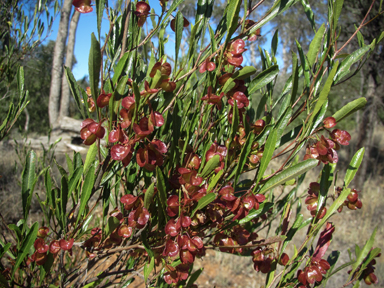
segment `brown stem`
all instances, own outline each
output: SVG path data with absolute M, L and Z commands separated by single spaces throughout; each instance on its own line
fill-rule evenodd
M 362 21 L 358 28 L 356 30 L 343 46 L 335 52 L 334 57 L 333 55 L 332 60 L 334 60 L 338 54 L 338 53 L 342 51 L 356 35 L 365 24 L 364 23 L 373 7 L 373 6 L 376 1 L 377 0 L 373 0 L 371 5 Z
M 123 35 L 121 51 L 120 55 L 120 59 L 122 58 L 125 52 L 126 48 L 127 36 L 129 23 L 131 11 L 130 7 L 131 1 L 132 0 L 128 0 L 130 1 L 127 1 L 126 10 L 128 9 L 127 15 L 124 26 L 124 31 Z

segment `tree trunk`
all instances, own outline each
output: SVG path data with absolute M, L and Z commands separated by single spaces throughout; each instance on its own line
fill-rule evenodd
M 358 173 L 356 181 L 356 185 L 361 188 L 363 188 L 364 183 L 367 179 L 368 175 L 368 169 L 372 162 L 371 155 L 371 151 L 373 147 L 373 135 L 375 128 L 377 120 L 377 108 L 379 104 L 379 101 L 377 93 L 377 84 L 373 73 L 368 73 L 367 85 L 368 84 L 366 95 L 367 100 L 367 104 L 364 111 L 360 121 L 360 126 L 358 139 L 357 144 L 357 150 L 365 146 L 365 156 Z
M 74 52 L 75 40 L 76 32 L 80 15 L 79 11 L 75 11 L 70 22 L 68 38 L 66 55 L 65 60 L 65 66 L 71 70 L 72 68 Z M 64 74 L 62 77 L 61 95 L 60 110 L 60 116 L 59 114 L 60 119 L 66 116 L 70 116 L 69 115 L 70 91 L 67 79 Z
M 59 111 L 60 105 L 60 96 L 61 84 L 63 72 L 63 62 L 65 46 L 66 38 L 67 40 L 69 18 L 72 6 L 72 0 L 64 0 L 64 3 L 61 12 L 59 27 L 54 49 L 52 69 L 51 76 L 51 82 L 49 100 L 48 108 L 50 125 L 52 129 L 57 128 L 58 124 Z

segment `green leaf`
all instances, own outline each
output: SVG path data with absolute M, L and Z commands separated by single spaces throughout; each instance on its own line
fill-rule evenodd
M 171 14 L 184 0 L 177 0 L 173 1 L 171 6 L 167 12 L 167 13 L 163 19 L 162 24 L 161 22 L 161 26 L 164 25 L 164 24 L 168 19 Z
M 324 34 L 326 28 L 324 23 L 322 25 L 318 30 L 315 35 L 314 39 L 311 42 L 308 53 L 307 52 L 307 57 L 309 65 L 312 68 L 315 62 L 316 58 L 320 51 L 321 45 L 321 44 Z
M 328 108 L 328 101 L 329 100 L 325 101 L 320 110 L 314 118 L 314 122 L 311 129 L 309 129 L 309 133 L 307 133 L 307 135 L 311 135 L 316 129 L 318 126 L 322 124 L 323 120 Z
M 311 8 L 309 2 L 308 4 L 308 0 L 301 0 L 302 5 L 304 9 L 306 15 L 311 24 L 313 31 L 316 32 L 316 26 L 314 16 L 314 14 Z
M 278 42 L 278 30 L 277 28 L 272 39 L 271 46 L 271 51 L 272 57 L 275 57 L 277 52 Z
M 97 22 L 98 38 L 100 39 L 101 24 L 103 16 L 104 6 L 104 1 L 106 0 L 96 0 L 96 6 Z
M 8 252 L 9 249 L 12 245 L 12 243 L 8 243 L 4 245 L 5 246 L 0 247 L 0 259 L 2 259 L 3 255 Z M 19 228 L 15 225 L 15 226 L 18 230 Z M 11 223 L 10 225 L 7 226 L 10 227 Z M 19 229 L 20 232 L 21 234 L 21 232 Z M 14 225 L 13 223 L 12 225 Z
M 329 74 L 329 75 L 326 81 L 320 94 L 314 109 L 312 113 L 312 115 L 308 123 L 309 127 L 312 123 L 315 116 L 320 110 L 324 103 L 327 101 L 329 92 L 330 92 L 333 83 L 333 79 L 338 67 L 339 63 L 340 62 L 335 62 L 333 68 Z
M 212 202 L 216 199 L 216 194 L 214 193 L 208 193 L 198 201 L 197 205 L 193 210 L 190 217 L 192 218 L 196 212 L 196 211 L 200 210 Z
M 298 91 L 299 71 L 297 55 L 296 54 L 292 52 L 292 90 L 290 99 L 291 101 L 291 107 L 296 99 L 297 91 Z
M 248 90 L 249 95 L 258 90 L 262 88 L 266 85 L 273 81 L 278 74 L 279 70 L 279 69 L 278 65 L 274 65 L 258 74 L 251 82 L 249 85 Z
M 333 164 L 327 163 L 329 164 L 324 165 L 321 176 L 320 187 L 320 191 L 318 199 L 317 209 L 317 213 L 319 213 L 320 209 L 325 205 L 325 201 L 328 195 L 328 192 L 333 180 L 334 171 L 336 166 L 337 165 Z
M 148 188 L 145 193 L 144 200 L 144 207 L 148 210 L 152 201 L 154 193 L 154 183 L 152 183 Z
M 86 159 L 84 165 L 84 172 L 87 172 L 88 169 L 92 164 L 95 161 L 97 153 L 97 142 L 96 142 L 90 146 L 86 156 Z
M 86 117 L 86 115 L 84 110 L 85 108 L 84 104 L 82 104 L 82 98 L 77 81 L 75 79 L 70 69 L 70 68 L 64 66 L 64 71 L 72 94 L 75 100 L 76 105 L 81 114 L 84 120 Z
M 310 68 L 307 60 L 305 56 L 302 48 L 299 42 L 296 39 L 296 43 L 298 50 L 299 54 L 301 63 L 301 67 L 303 70 L 305 85 L 307 89 L 310 89 L 311 82 L 310 79 Z
M 167 208 L 167 194 L 165 182 L 164 177 L 161 171 L 160 167 L 157 166 L 156 169 L 157 184 L 158 192 L 160 203 L 161 208 L 164 215 L 165 219 L 167 219 L 166 206 Z
M 268 180 L 261 189 L 259 193 L 263 194 L 269 190 L 274 188 L 286 182 L 291 179 L 296 177 L 300 175 L 317 166 L 318 162 L 318 160 L 314 159 L 308 159 L 289 168 L 288 168 L 275 176 Z
M 354 178 L 360 166 L 364 156 L 365 149 L 364 147 L 362 148 L 356 152 L 351 161 L 347 169 L 347 171 L 344 180 L 344 186 L 347 187 Z
M 347 57 L 342 61 L 336 74 L 334 78 L 335 83 L 339 82 L 343 77 L 350 73 L 350 69 L 353 64 L 361 60 L 362 57 L 370 50 L 370 46 L 366 46 L 364 47 L 359 49 L 355 51 Z
M 276 143 L 275 148 L 278 148 L 282 139 L 281 137 L 284 131 L 287 126 L 292 115 L 292 108 L 289 106 L 284 115 L 281 115 L 280 119 L 278 121 L 275 126 L 277 128 L 275 128 L 277 132 L 277 139 Z
M 331 216 L 334 212 L 335 213 L 338 208 L 343 204 L 350 192 L 350 189 L 346 188 L 344 188 L 339 196 L 332 204 L 327 211 L 327 213 L 326 214 L 316 226 L 316 230 L 319 230 L 326 222 Z
M 260 183 L 259 182 L 263 176 L 271 160 L 275 149 L 277 138 L 277 131 L 275 128 L 269 135 L 266 142 L 264 150 L 263 155 L 260 161 L 260 164 L 256 180 L 256 183 Z
M 214 31 L 212 29 L 210 25 L 208 25 L 211 41 L 211 45 L 212 53 L 216 52 L 217 48 L 217 43 L 215 37 Z
M 83 171 L 83 167 L 81 166 L 77 168 L 76 169 L 71 178 L 70 179 L 68 187 L 68 193 L 72 193 L 77 186 L 82 175 Z
M 232 0 L 228 2 L 228 6 L 226 8 L 226 25 L 228 29 L 227 35 L 225 43 L 226 44 L 228 43 L 232 35 L 235 31 L 237 27 L 238 23 L 239 13 L 242 0 Z
M 64 230 L 66 226 L 66 208 L 68 200 L 68 181 L 66 176 L 62 176 L 61 181 L 60 200 L 60 209 L 62 228 Z
M 97 103 L 97 98 L 99 95 L 98 91 L 98 87 L 100 72 L 101 58 L 101 54 L 100 45 L 95 36 L 93 32 L 91 35 L 91 46 L 89 56 L 89 61 L 88 65 L 89 73 L 89 81 L 91 89 L 92 96 L 95 103 Z M 99 109 L 97 105 L 96 106 L 96 112 Z
M 22 244 L 14 265 L 13 266 L 11 280 L 13 280 L 16 271 L 19 267 L 23 261 L 24 259 L 28 254 L 34 243 L 36 239 L 39 226 L 38 222 L 35 222 L 30 229 Z
M 204 167 L 203 171 L 201 173 L 201 177 L 205 178 L 207 176 L 215 169 L 218 167 L 220 160 L 220 155 L 214 155 L 206 164 Z
M 364 108 L 367 102 L 366 98 L 362 97 L 350 102 L 343 107 L 332 116 L 333 117 L 335 118 L 337 122 L 339 122 L 348 116 L 361 109 Z
M 371 235 L 369 239 L 366 243 L 361 251 L 360 251 L 359 255 L 356 255 L 356 261 L 352 266 L 352 270 L 349 278 L 351 278 L 358 267 L 362 264 L 364 260 L 368 255 L 372 248 L 374 243 L 375 237 L 377 231 L 377 227 L 376 227 Z
M 21 187 L 22 199 L 22 203 L 24 219 L 27 219 L 28 217 L 34 185 L 36 178 L 35 167 L 37 159 L 36 153 L 34 151 L 30 151 L 27 156 L 26 159 L 26 163 L 22 173 L 22 183 Z
M 273 205 L 273 204 L 268 202 L 264 202 L 259 205 L 259 209 L 257 210 L 251 209 L 251 210 L 247 216 L 242 219 L 237 221 L 237 220 L 233 222 L 238 222 L 238 224 L 242 225 L 249 222 L 250 221 L 257 217 L 266 213 Z
M 108 221 L 105 230 L 105 236 L 108 237 L 120 224 L 120 220 L 116 217 L 112 217 L 112 216 L 108 218 Z
M 201 268 L 197 270 L 190 276 L 188 281 L 186 287 L 191 287 L 194 283 L 199 277 L 203 270 L 203 268 Z
M 340 17 L 343 5 L 344 0 L 336 0 L 333 5 L 334 10 L 333 15 L 333 20 L 334 24 L 333 27 L 333 31 L 336 31 L 339 17 Z
M 239 118 L 239 113 L 237 105 L 237 101 L 234 101 L 233 110 L 232 108 L 233 113 L 232 120 L 231 130 L 230 137 L 230 141 L 228 142 L 232 142 L 233 138 L 234 140 L 237 132 L 238 132 Z M 226 160 L 226 162 L 228 158 L 227 156 Z
M 95 177 L 95 166 L 91 166 L 86 176 L 83 184 L 81 193 L 80 206 L 75 226 L 77 226 L 78 222 L 81 218 L 84 212 L 86 206 L 91 195 L 93 188 Z
M 112 81 L 113 83 L 115 86 L 118 81 L 126 66 L 127 61 L 130 53 L 128 52 L 127 51 L 119 61 L 115 67 L 114 72 L 114 76 L 113 74 Z M 150 72 L 149 70 L 148 74 Z
M 256 68 L 255 68 L 252 66 L 245 66 L 240 70 L 235 72 L 232 76 L 232 77 L 227 80 L 222 90 L 224 93 L 228 92 L 232 87 L 233 89 L 233 84 L 232 84 L 235 79 L 238 80 L 240 79 L 241 80 L 249 78 L 252 75 L 256 72 Z
M 255 138 L 255 134 L 250 132 L 245 143 L 243 146 L 240 154 L 238 163 L 236 169 L 234 184 L 234 188 L 235 187 L 238 180 L 240 174 L 243 170 L 244 166 L 247 161 L 247 158 L 251 150 L 253 142 Z
M 300 228 L 301 225 L 303 221 L 303 214 L 298 214 L 293 224 L 289 230 L 287 234 L 287 237 L 282 246 L 280 253 L 280 255 L 282 254 L 289 243 L 293 238 L 296 233 Z
M 175 22 L 176 35 L 175 48 L 175 67 L 177 67 L 177 63 L 180 46 L 182 38 L 184 22 L 184 18 L 180 11 L 178 11 L 176 15 Z
M 255 33 L 257 29 L 262 27 L 267 23 L 269 22 L 278 15 L 282 14 L 283 13 L 288 9 L 298 2 L 300 0 L 276 0 L 273 5 L 264 15 L 267 15 L 259 21 L 249 32 L 250 34 Z
M 222 170 L 224 169 L 220 170 L 214 177 L 212 177 L 208 187 L 207 192 L 208 193 L 214 189 L 217 183 L 221 177 L 224 171 Z
M 150 262 L 147 266 L 147 264 L 145 264 L 144 269 L 144 280 L 146 284 L 149 276 L 149 275 L 152 271 L 154 267 L 155 259 L 154 257 L 151 257 Z

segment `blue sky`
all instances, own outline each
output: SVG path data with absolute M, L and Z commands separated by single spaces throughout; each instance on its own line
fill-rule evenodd
M 85 14 L 81 14 L 76 34 L 76 40 L 74 53 L 77 61 L 77 63 L 72 69 L 75 79 L 79 80 L 85 76 L 88 76 L 88 57 L 90 48 L 91 36 L 92 31 L 96 36 L 97 34 L 96 17 L 95 8 L 93 12 Z M 46 40 L 47 41 L 56 39 L 59 23 L 59 15 L 53 23 L 51 32 L 49 36 Z M 271 31 L 265 35 L 263 31 L 271 30 L 267 28 L 263 28 L 262 31 L 263 37 L 267 38 L 264 49 L 270 50 L 270 44 L 274 31 Z M 171 29 L 167 29 L 167 33 L 170 33 L 170 40 L 168 43 L 170 49 L 165 49 L 169 52 L 172 57 L 174 53 L 174 36 Z M 107 35 L 109 28 L 109 22 L 105 14 L 102 23 L 101 35 Z M 155 9 L 155 12 L 160 13 L 161 9 L 158 0 L 149 0 L 150 7 Z M 149 26 L 151 22 L 149 18 L 146 22 Z M 281 62 L 280 56 L 277 61 Z M 259 55 L 258 51 L 255 55 Z M 150 26 L 147 28 L 150 29 Z

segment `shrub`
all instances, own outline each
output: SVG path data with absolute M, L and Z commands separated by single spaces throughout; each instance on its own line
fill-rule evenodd
M 270 51 L 261 51 L 262 72 L 256 73 L 256 67 L 247 66 L 244 57 L 248 41 L 257 41 L 262 27 L 298 1 L 277 1 L 258 22 L 246 19 L 262 2 L 250 7 L 238 0 L 229 1 L 222 19 L 214 31 L 208 23 L 214 4 L 199 0 L 195 22 L 191 29 L 188 54 L 181 57 L 179 51 L 184 29 L 190 25 L 177 8 L 182 1 L 167 2 L 162 0 L 160 16 L 145 2 L 131 2 L 124 11 L 109 8 L 107 1 L 96 1 L 96 10 L 92 12 L 91 1 L 74 1 L 75 8 L 82 13 L 97 13 L 99 33 L 104 8 L 110 22 L 110 29 L 102 47 L 93 33 L 89 61 L 90 88 L 85 91 L 79 87 L 70 71 L 65 69 L 72 93 L 84 120 L 79 128 L 84 144 L 90 146 L 84 163 L 78 153 L 68 160 L 68 170 L 60 167 L 61 181 L 55 184 L 48 166 L 39 175 L 35 175 L 36 155 L 32 150 L 28 155 L 22 176 L 23 219 L 16 225 L 7 225 L 12 241 L 2 241 L 1 256 L 3 261 L 0 280 L 4 286 L 78 287 L 88 285 L 130 285 L 135 275 L 142 275 L 147 287 L 192 286 L 202 270 L 193 271 L 193 262 L 209 249 L 251 257 L 256 271 L 267 274 L 265 287 L 312 287 L 324 283 L 345 265 L 335 268 L 339 253 L 325 255 L 337 226 L 329 220 L 335 212 L 342 212 L 343 205 L 355 211 L 363 206 L 357 190 L 349 187 L 363 158 L 363 147 L 353 156 L 341 186 L 337 187 L 335 171 L 338 160 L 338 150 L 349 144 L 350 134 L 333 126 L 365 105 L 366 100 L 361 98 L 349 103 L 333 115 L 326 118 L 329 90 L 346 77 L 352 64 L 367 56 L 370 49 L 363 47 L 348 56 L 341 54 L 345 46 L 337 46 L 337 21 L 343 1 L 329 1 L 328 25 L 319 27 L 306 55 L 298 42 L 298 56 L 293 54 L 292 73 L 280 95 L 275 95 L 274 88 L 279 70 L 276 57 L 278 47 L 277 32 L 273 38 Z M 364 281 L 369 284 L 378 282 L 374 272 L 375 257 L 379 256 L 381 250 L 373 247 L 375 231 L 363 248 L 356 247 L 356 258 L 351 259 L 348 284 Z M 41 223 L 28 224 L 29 210 L 35 184 L 39 176 L 44 176 L 46 199 L 39 200 L 44 216 Z M 308 171 L 321 165 L 320 176 L 311 183 L 306 195 L 298 195 L 298 189 Z M 165 32 L 169 25 L 175 33 L 175 53 L 165 54 Z M 300 229 L 306 229 L 306 238 L 290 256 L 286 250 Z M 263 240 L 255 231 L 277 222 L 275 235 Z M 275 196 L 272 190 L 283 185 L 291 188 L 280 198 Z M 302 196 L 312 218 L 304 219 L 301 200 Z M 142 27 L 152 17 L 152 30 L 145 36 Z M 249 100 L 258 92 L 263 96 L 254 108 Z M 279 164 L 278 170 L 270 170 L 272 161 Z M 300 126 L 289 125 L 296 119 L 302 119 Z M 254 172 L 244 180 L 239 177 L 247 172 Z M 283 268 L 282 273 L 275 273 L 280 264 Z

